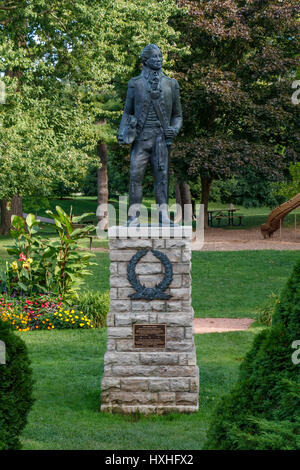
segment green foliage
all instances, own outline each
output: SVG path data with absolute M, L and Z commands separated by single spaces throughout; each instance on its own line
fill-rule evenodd
M 274 314 L 272 327 L 261 332 L 255 339 L 252 347 L 241 366 L 238 382 L 229 395 L 224 398 L 216 409 L 208 435 L 206 446 L 211 449 L 300 449 L 300 384 L 299 365 L 292 363 L 292 342 L 300 339 L 300 261 L 295 267 L 282 293 Z
M 110 301 L 109 292 L 107 291 L 103 293 L 99 292 L 87 291 L 89 292 L 82 292 L 76 304 L 76 308 L 83 311 L 85 313 L 86 317 L 90 319 L 95 327 L 102 327 L 106 325 L 106 317 L 108 313 L 109 309 L 109 303 Z
M 268 297 L 267 301 L 266 302 L 263 307 L 262 307 L 257 311 L 256 318 L 259 324 L 269 326 L 271 326 L 275 310 L 277 305 L 280 301 L 279 296 L 272 292 Z
M 15 260 L 11 263 L 7 263 L 6 274 L 1 284 L 1 288 L 9 294 L 20 295 L 31 295 L 35 293 L 52 293 L 61 295 L 65 302 L 77 295 L 76 291 L 82 282 L 84 276 L 90 274 L 88 269 L 93 263 L 89 262 L 92 255 L 78 250 L 78 241 L 95 229 L 93 225 L 79 225 L 84 218 L 93 214 L 85 213 L 77 217 L 72 217 L 72 209 L 69 216 L 60 206 L 56 206 L 56 214 L 51 211 L 46 212 L 53 218 L 58 235 L 58 239 L 51 240 L 43 239 L 37 235 L 39 223 L 32 213 L 27 216 L 26 220 L 18 216 L 12 216 L 12 229 L 10 234 L 15 240 L 14 248 L 8 248 L 8 253 L 14 256 Z
M 14 4 L 0 9 L 0 66 L 1 80 L 5 87 L 5 104 L 0 104 L 0 198 L 10 198 L 15 195 L 48 195 L 63 187 L 65 192 L 77 189 L 89 166 L 99 163 L 95 150 L 98 141 L 114 142 L 121 111 L 121 104 L 128 79 L 139 71 L 139 52 L 148 42 L 158 42 L 165 54 L 177 50 L 176 40 L 178 35 L 169 23 L 169 18 L 179 10 L 173 0 L 119 0 L 115 2 L 108 0 L 53 0 L 49 9 L 43 0 L 31 2 L 16 0 Z M 171 55 L 167 62 L 167 68 L 172 65 L 174 59 Z
M 26 346 L 23 340 L 14 334 L 9 327 L 9 326 L 0 320 L 0 340 L 4 342 L 6 349 L 6 364 L 0 364 L 0 450 L 15 450 L 21 447 L 19 437 L 26 423 L 28 413 L 33 403 L 32 392 L 33 387 L 32 374 Z
M 246 208 L 266 206 L 271 207 L 276 207 L 284 201 L 283 197 L 277 194 L 273 185 L 275 184 L 258 178 L 249 172 L 247 176 L 240 178 L 234 177 L 225 181 L 219 180 L 215 180 L 213 181 L 210 193 L 210 199 L 213 201 L 217 201 L 223 203 L 232 203 L 236 205 L 241 205 Z
M 290 181 L 288 182 L 281 182 L 281 183 L 277 185 L 277 193 L 286 200 L 291 198 L 297 194 L 300 193 L 300 163 L 290 163 L 289 169 L 290 177 Z
M 188 181 L 200 176 L 210 182 L 214 179 L 230 179 L 234 174 L 245 179 L 251 172 L 252 180 L 279 181 L 283 179 L 288 162 L 299 160 L 299 138 L 298 131 L 299 107 L 291 102 L 291 85 L 296 76 L 299 22 L 296 4 L 298 0 L 286 0 L 282 5 L 275 0 L 241 2 L 236 0 L 223 1 L 217 0 L 179 0 L 178 4 L 189 8 L 188 15 L 177 18 L 174 23 L 181 33 L 180 42 L 190 44 L 191 54 L 178 60 L 177 70 L 181 88 L 184 121 L 183 128 L 173 152 L 173 167 L 178 176 L 185 175 Z M 249 185 L 239 188 L 248 193 L 244 203 L 252 204 L 251 185 L 249 180 Z M 260 192 L 256 187 L 255 194 Z
M 48 241 L 48 250 L 49 256 L 53 257 L 56 261 L 54 269 L 54 282 L 58 289 L 58 293 L 62 296 L 65 301 L 74 297 L 78 297 L 76 290 L 80 285 L 85 275 L 91 274 L 87 267 L 92 265 L 90 259 L 92 254 L 78 251 L 78 241 L 94 230 L 94 225 L 86 225 L 81 227 L 75 228 L 74 224 L 81 222 L 84 218 L 94 214 L 85 213 L 80 216 L 73 217 L 71 211 L 69 216 L 60 206 L 56 206 L 56 215 L 50 210 L 46 213 L 53 218 L 59 237 L 59 241 Z

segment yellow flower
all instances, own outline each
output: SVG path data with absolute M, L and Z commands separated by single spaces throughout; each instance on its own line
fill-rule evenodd
M 27 263 L 31 264 L 33 261 L 33 259 L 32 258 L 28 258 L 27 261 Z
M 22 266 L 24 269 L 28 269 L 30 265 L 27 261 L 23 263 Z
M 13 261 L 11 264 L 12 269 L 14 270 L 18 270 L 18 265 L 17 261 Z

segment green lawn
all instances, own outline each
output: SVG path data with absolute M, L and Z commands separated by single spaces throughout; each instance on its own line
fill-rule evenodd
M 237 332 L 233 333 L 197 335 L 196 340 L 198 363 L 200 370 L 200 407 L 199 412 L 189 415 L 174 414 L 167 416 L 136 417 L 104 414 L 99 412 L 100 404 L 100 385 L 103 372 L 103 358 L 105 350 L 106 336 L 105 330 L 92 331 L 88 330 L 39 331 L 22 334 L 28 346 L 35 378 L 35 395 L 36 401 L 29 416 L 29 421 L 22 435 L 24 449 L 111 449 L 115 450 L 126 449 L 202 449 L 212 412 L 219 398 L 230 389 L 236 380 L 239 364 L 252 342 L 257 329 L 253 329 L 247 332 Z

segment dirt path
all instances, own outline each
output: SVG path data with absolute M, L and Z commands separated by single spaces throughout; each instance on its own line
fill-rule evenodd
M 300 229 L 295 233 L 294 229 L 283 228 L 281 240 L 279 231 L 275 232 L 271 239 L 263 239 L 260 229 L 261 228 L 232 230 L 219 228 L 210 228 L 205 230 L 204 243 L 203 247 L 199 241 L 192 242 L 191 247 L 192 250 L 210 251 L 229 251 L 252 250 L 300 250 Z
M 249 318 L 236 319 L 228 318 L 194 318 L 194 334 L 214 333 L 218 333 L 234 331 L 244 331 L 248 329 L 254 320 Z

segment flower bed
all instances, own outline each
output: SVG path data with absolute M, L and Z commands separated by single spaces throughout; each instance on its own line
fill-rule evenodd
M 45 295 L 42 295 L 31 298 L 11 298 L 7 296 L 0 297 L 0 319 L 10 324 L 15 330 L 23 332 L 28 331 L 46 329 L 46 330 L 72 328 L 94 328 L 93 322 L 81 311 L 77 311 L 73 309 L 67 308 L 62 303 L 61 297 L 53 298 Z

